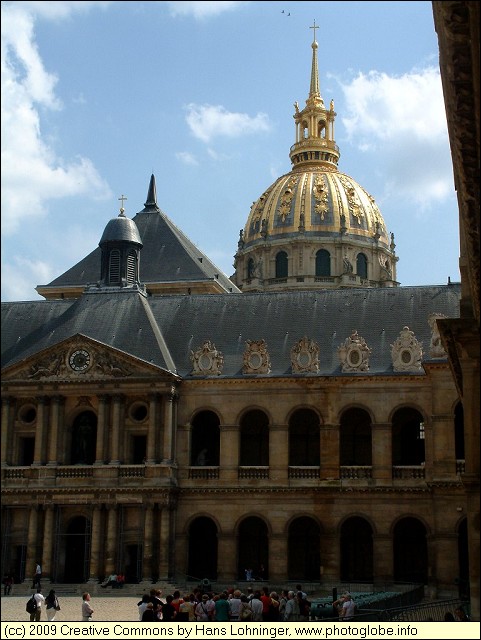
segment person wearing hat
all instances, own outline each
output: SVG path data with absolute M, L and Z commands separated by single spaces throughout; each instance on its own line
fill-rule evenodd
M 208 604 L 209 597 L 208 594 L 203 594 L 200 602 L 196 605 L 195 610 L 195 614 L 197 621 L 208 621 L 211 619 Z

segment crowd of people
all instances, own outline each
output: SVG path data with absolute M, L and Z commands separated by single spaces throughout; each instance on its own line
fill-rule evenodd
M 239 589 L 228 589 L 219 593 L 208 592 L 204 593 L 200 588 L 182 596 L 178 590 L 166 596 L 165 601 L 161 598 L 161 591 L 153 588 L 149 594 L 144 594 L 142 598 L 138 603 L 139 621 L 196 622 L 229 622 L 233 621 L 250 622 L 289 622 L 308 621 L 310 614 L 310 603 L 300 584 L 294 590 L 283 590 L 279 593 L 272 591 L 266 586 L 255 590 L 250 586 L 243 592 Z

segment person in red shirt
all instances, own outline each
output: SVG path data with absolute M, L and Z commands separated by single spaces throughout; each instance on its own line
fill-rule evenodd
M 172 607 L 173 606 L 177 614 L 179 613 L 179 609 L 180 605 L 185 601 L 180 597 L 180 592 L 181 591 L 177 590 L 173 593 Z
M 262 613 L 262 621 L 269 621 L 269 612 L 271 600 L 269 593 L 269 587 L 262 587 L 262 594 L 260 598 L 263 606 Z

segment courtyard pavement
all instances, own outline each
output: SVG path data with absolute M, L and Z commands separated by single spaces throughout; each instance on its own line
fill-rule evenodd
M 141 593 L 138 597 L 126 596 L 92 597 L 90 603 L 94 611 L 92 618 L 94 622 L 105 622 L 120 621 L 139 622 L 137 604 L 141 598 Z M 1 596 L 1 610 L 0 621 L 5 622 L 26 622 L 30 621 L 30 614 L 24 609 L 29 596 Z M 81 614 L 82 596 L 64 596 L 59 595 L 58 598 L 61 609 L 56 615 L 55 622 L 78 622 L 82 620 Z M 42 606 L 41 621 L 46 623 L 47 619 L 45 607 Z

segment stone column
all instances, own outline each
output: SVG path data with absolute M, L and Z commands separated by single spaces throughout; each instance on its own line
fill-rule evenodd
M 431 574 L 436 576 L 436 590 L 441 592 L 452 590 L 453 586 L 453 576 L 458 578 L 459 574 L 458 547 L 458 537 L 456 532 L 439 533 L 434 537 L 432 547 L 432 558 L 431 563 L 432 567 Z
M 160 581 L 169 581 L 169 553 L 171 549 L 171 539 L 170 510 L 168 505 L 162 505 L 160 513 L 160 529 L 159 552 L 159 563 L 158 572 Z
M 110 465 L 120 465 L 119 450 L 120 417 L 120 414 L 122 397 L 119 393 L 113 396 L 112 422 L 111 429 L 111 448 Z
M 320 437 L 320 460 L 321 464 L 320 471 L 320 479 L 327 480 L 339 479 L 340 475 L 339 466 L 339 440 L 340 424 L 330 424 L 326 423 L 321 426 Z
M 392 582 L 394 569 L 393 560 L 393 543 L 392 536 L 387 533 L 373 534 L 373 583 L 377 590 L 384 590 L 386 583 Z
M 236 561 L 237 556 L 236 547 L 236 536 L 234 532 L 218 534 L 218 581 L 230 583 L 238 581 Z
M 434 480 L 452 480 L 456 473 L 455 436 L 454 419 L 454 415 L 445 414 L 443 415 L 435 415 L 431 416 L 432 428 L 431 434 L 433 441 L 433 457 L 432 476 Z
M 284 582 L 288 571 L 288 537 L 281 533 L 280 533 L 270 535 L 268 554 L 269 558 L 268 563 L 268 579 L 270 582 L 280 584 Z
M 49 504 L 44 507 L 45 511 L 44 531 L 43 540 L 43 555 L 41 567 L 42 567 L 42 578 L 44 577 L 49 578 L 52 582 L 52 555 L 54 540 L 53 542 L 54 508 L 54 504 Z
M 425 481 L 433 481 L 434 463 L 434 432 L 431 417 L 424 422 L 424 463 Z M 455 473 L 454 450 L 453 446 L 453 473 Z
M 224 424 L 220 426 L 219 472 L 219 477 L 221 481 L 238 483 L 238 475 L 240 451 L 240 427 L 237 425 L 228 425 Z
M 99 581 L 100 566 L 101 524 L 101 515 L 102 517 L 101 505 L 94 504 L 92 512 L 91 546 L 90 564 L 89 569 L 89 582 L 95 583 Z
M 289 425 L 285 424 L 280 424 L 272 425 L 269 434 L 269 481 L 272 483 L 285 485 L 288 481 L 289 453 Z
M 325 532 L 321 538 L 321 561 L 323 580 L 328 583 L 336 583 L 339 581 L 340 569 L 340 542 L 339 535 L 335 532 Z
M 12 431 L 12 422 L 11 417 L 12 413 L 10 409 L 14 406 L 14 398 L 6 396 L 2 398 L 1 430 L 1 441 L 0 446 L 1 466 L 8 466 L 7 453 L 9 450 L 8 445 L 9 439 L 9 435 Z
M 110 396 L 104 395 L 99 395 L 98 400 L 97 434 L 96 447 L 96 456 L 95 465 L 103 465 L 105 462 L 105 429 L 107 414 L 107 403 Z
M 155 393 L 149 396 L 149 417 L 147 443 L 146 462 L 148 464 L 155 464 L 157 461 L 157 446 L 156 439 L 159 405 L 159 395 Z
M 43 464 L 43 458 L 45 431 L 45 416 L 47 397 L 41 396 L 37 398 L 37 413 L 36 428 L 34 452 L 33 466 L 39 466 Z
M 175 425 L 173 424 L 174 418 L 174 404 L 176 396 L 175 389 L 173 386 L 169 393 L 163 395 L 163 437 L 162 462 L 168 464 L 172 462 L 174 457 L 173 446 Z
M 58 466 L 58 441 L 59 431 L 61 428 L 60 409 L 64 402 L 63 398 L 59 396 L 54 396 L 51 400 L 50 422 L 49 437 L 50 435 L 48 458 L 48 466 Z
M 390 423 L 372 423 L 372 478 L 376 481 L 376 484 L 388 485 L 392 485 L 392 428 Z
M 38 512 L 38 508 L 36 505 L 30 508 L 28 528 L 27 547 L 26 553 L 25 576 L 24 582 L 32 582 L 37 562 L 40 560 L 37 556 Z
M 153 537 L 153 505 L 150 503 L 146 503 L 144 507 L 144 532 L 143 555 L 143 574 L 142 579 L 151 581 L 153 577 L 153 566 L 152 561 L 153 551 L 152 547 Z
M 107 528 L 107 532 L 105 544 L 106 551 L 105 556 L 105 575 L 107 576 L 113 573 L 116 569 L 115 564 L 117 560 L 116 557 L 117 527 L 117 505 L 108 505 Z

